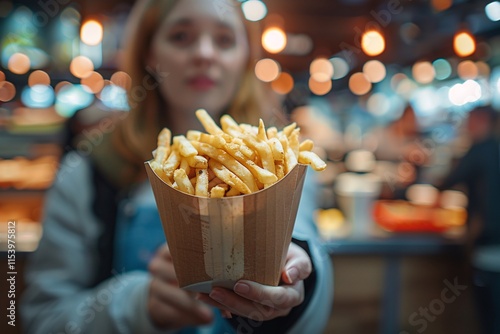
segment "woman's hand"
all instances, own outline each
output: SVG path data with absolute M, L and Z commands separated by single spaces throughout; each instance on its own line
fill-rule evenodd
M 193 326 L 210 323 L 213 318 L 213 313 L 210 308 L 194 298 L 195 294 L 183 290 L 179 288 L 174 268 L 172 258 L 168 247 L 165 243 L 159 250 L 149 265 L 149 270 L 153 278 L 151 279 L 148 303 L 148 312 L 153 322 L 157 327 L 165 329 L 176 329 L 188 326 Z
M 245 280 L 241 280 L 236 283 L 232 291 L 224 288 L 214 288 L 209 295 L 201 294 L 197 297 L 201 300 L 222 310 L 223 314 L 228 316 L 228 312 L 257 321 L 264 321 L 288 315 L 292 308 L 301 304 L 304 298 L 304 287 L 303 280 L 307 278 L 311 273 L 312 267 L 311 261 L 307 253 L 300 247 L 292 243 L 289 248 L 285 265 L 281 273 L 282 283 L 276 287 L 263 285 L 258 283 Z

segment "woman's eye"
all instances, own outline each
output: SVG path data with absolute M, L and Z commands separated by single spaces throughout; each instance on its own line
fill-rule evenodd
M 188 44 L 190 40 L 190 35 L 188 32 L 182 31 L 178 31 L 180 32 L 177 32 L 170 34 L 168 38 L 169 40 L 170 41 L 176 44 L 183 45 Z
M 218 46 L 221 48 L 228 48 L 232 47 L 235 43 L 235 40 L 233 36 L 227 34 L 223 34 L 216 37 L 216 41 Z

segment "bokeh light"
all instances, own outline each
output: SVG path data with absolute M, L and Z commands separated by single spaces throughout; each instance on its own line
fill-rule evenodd
M 36 70 L 29 75 L 28 82 L 28 86 L 32 87 L 36 85 L 50 85 L 50 77 L 48 73 L 44 71 L 40 70 Z
M 129 74 L 123 71 L 117 71 L 112 75 L 110 79 L 111 83 L 122 88 L 127 92 L 131 90 L 132 84 L 132 80 Z
M 330 92 L 330 91 L 332 87 L 332 81 L 330 80 L 321 82 L 317 81 L 312 77 L 310 77 L 309 80 L 308 85 L 311 92 L 316 95 L 320 96 L 325 95 Z
M 499 21 L 500 19 L 500 2 L 498 1 L 493 1 L 485 6 L 485 12 L 487 17 L 492 21 Z
M 52 87 L 48 85 L 38 84 L 31 87 L 28 86 L 23 89 L 21 96 L 21 100 L 26 107 L 33 108 L 45 108 L 49 107 L 53 104 L 55 96 L 54 91 Z
M 288 94 L 293 88 L 294 86 L 294 80 L 292 76 L 288 73 L 286 72 L 282 72 L 273 82 L 272 80 L 271 86 L 274 91 L 279 94 L 284 95 Z
M 369 56 L 376 56 L 382 53 L 385 49 L 385 40 L 380 32 L 373 30 L 365 32 L 362 36 L 361 41 L 361 45 L 363 52 Z
M 344 77 L 348 74 L 350 69 L 348 64 L 347 61 L 340 57 L 333 57 L 329 59 L 332 64 L 334 69 L 334 71 L 332 79 L 337 80 L 335 79 L 340 79 Z
M 447 79 L 451 76 L 452 72 L 452 69 L 450 63 L 446 60 L 442 58 L 435 60 L 432 64 L 434 68 L 435 74 L 435 78 L 438 80 L 443 80 Z
M 89 75 L 94 70 L 94 66 L 92 62 L 88 57 L 82 56 L 77 56 L 71 61 L 70 66 L 70 72 L 76 77 L 81 79 Z
M 470 55 L 474 53 L 476 48 L 476 44 L 474 39 L 472 35 L 466 32 L 458 32 L 454 37 L 453 47 L 456 54 L 461 57 L 465 57 Z
M 6 81 L 1 81 L 0 84 L 0 101 L 3 102 L 7 102 L 11 100 L 15 97 L 16 93 L 16 89 L 14 85 L 10 82 Z
M 271 53 L 278 53 L 282 51 L 286 46 L 287 42 L 287 38 L 285 32 L 281 29 L 277 27 L 272 27 L 265 30 L 262 36 L 262 44 L 265 50 Z
M 103 38 L 103 28 L 102 24 L 95 20 L 89 20 L 84 23 L 81 28 L 80 35 L 82 42 L 88 45 L 93 46 L 97 45 L 101 43 Z
M 261 1 L 259 0 L 249 0 L 241 4 L 243 13 L 246 19 L 250 21 L 259 21 L 263 19 L 266 15 L 267 13 L 267 8 L 265 4 Z
M 412 75 L 416 82 L 420 83 L 421 84 L 426 84 L 430 83 L 434 80 L 435 76 L 435 71 L 433 66 L 430 62 L 426 61 L 422 61 L 414 64 L 412 68 Z
M 310 74 L 314 79 L 315 80 L 320 82 L 324 82 L 332 79 L 334 73 L 334 69 L 332 64 L 328 59 L 324 58 L 318 58 L 311 62 L 310 67 Z
M 451 6 L 453 2 L 452 0 L 431 0 L 431 4 L 435 11 L 443 11 L 451 7 Z
M 465 60 L 465 61 L 460 62 L 457 67 L 457 72 L 459 77 L 464 80 L 472 79 L 476 79 L 478 75 L 478 69 L 476 65 L 473 61 L 469 60 Z
M 100 92 L 104 86 L 104 81 L 102 75 L 99 73 L 94 71 L 89 75 L 84 78 L 81 79 L 81 84 L 84 86 L 88 87 L 88 88 L 92 93 L 96 94 Z
M 385 78 L 386 74 L 386 69 L 383 63 L 377 60 L 371 60 L 367 62 L 366 62 L 363 67 L 363 72 L 371 83 L 377 83 L 381 81 Z
M 372 86 L 371 82 L 368 79 L 365 74 L 361 72 L 357 72 L 352 75 L 349 79 L 349 88 L 353 94 L 358 95 L 363 95 L 367 93 L 371 90 Z
M 270 82 L 276 79 L 279 75 L 281 70 L 279 64 L 274 60 L 269 58 L 265 58 L 258 61 L 255 66 L 255 73 L 257 78 L 264 82 Z
M 21 75 L 27 73 L 29 70 L 31 65 L 29 57 L 25 54 L 21 53 L 14 53 L 9 59 L 8 64 L 8 68 L 12 73 Z

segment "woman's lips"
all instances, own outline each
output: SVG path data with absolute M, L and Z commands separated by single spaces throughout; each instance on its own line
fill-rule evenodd
M 188 80 L 188 85 L 195 90 L 204 91 L 208 90 L 215 86 L 216 82 L 210 78 L 206 76 L 197 76 Z

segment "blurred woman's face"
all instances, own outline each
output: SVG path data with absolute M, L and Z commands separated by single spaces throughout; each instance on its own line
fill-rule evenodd
M 162 96 L 168 101 L 168 105 L 176 111 L 193 112 L 198 108 L 204 108 L 213 115 L 217 115 L 228 105 L 235 94 L 243 75 L 249 56 L 249 47 L 245 28 L 235 3 L 229 0 L 180 0 L 162 23 L 153 38 L 147 64 L 157 75 Z

